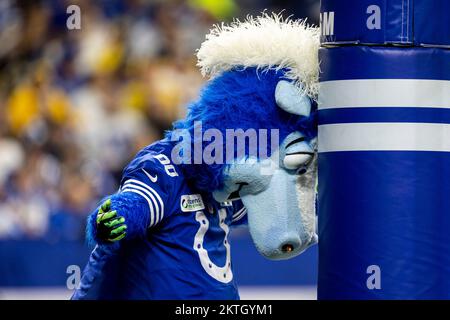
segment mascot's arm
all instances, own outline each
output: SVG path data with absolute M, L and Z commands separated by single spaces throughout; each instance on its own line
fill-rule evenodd
M 137 194 L 128 192 L 126 193 L 119 193 L 106 198 L 102 203 L 89 217 L 87 227 L 87 238 L 90 243 L 110 243 L 115 242 L 124 238 L 130 239 L 145 236 L 147 228 L 149 224 L 149 209 L 148 204 L 144 198 Z
M 151 154 L 145 153 L 141 156 L 136 158 L 124 171 L 121 182 L 121 187 L 119 193 L 105 198 L 102 203 L 89 217 L 87 232 L 87 238 L 90 243 L 113 243 L 123 239 L 128 240 L 145 237 L 147 233 L 148 228 L 153 227 L 170 216 L 171 212 L 166 209 L 170 208 L 169 196 L 173 191 L 179 180 L 177 172 L 167 172 L 165 166 Z

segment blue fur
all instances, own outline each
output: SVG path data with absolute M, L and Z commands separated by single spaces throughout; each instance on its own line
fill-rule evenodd
M 87 224 L 86 233 L 87 243 L 91 246 L 102 242 L 97 236 L 96 219 L 97 213 L 102 203 L 109 198 L 111 199 L 111 211 L 116 210 L 118 215 L 125 217 L 125 223 L 127 226 L 127 234 L 125 239 L 133 239 L 139 237 L 145 237 L 147 228 L 149 224 L 149 211 L 148 204 L 144 198 L 137 194 L 129 192 L 124 193 L 120 193 L 104 198 L 99 204 L 95 211 L 89 215 Z
M 267 129 L 279 129 L 280 144 L 287 135 L 295 131 L 301 131 L 309 140 L 317 135 L 316 122 L 316 108 L 313 104 L 311 116 L 307 118 L 290 114 L 278 107 L 275 101 L 275 89 L 279 80 L 283 79 L 284 71 L 268 70 L 260 71 L 255 68 L 248 68 L 244 69 L 237 69 L 229 71 L 208 82 L 201 92 L 198 100 L 190 105 L 186 118 L 174 123 L 174 129 L 187 129 L 194 138 L 194 121 L 202 121 L 202 131 L 212 128 L 220 130 L 225 137 L 225 129 Z M 199 190 L 208 192 L 219 189 L 223 186 L 225 164 L 216 164 L 210 165 L 204 164 L 181 164 L 185 177 Z M 172 131 L 168 131 L 166 137 L 171 140 Z M 203 148 L 211 142 L 202 142 Z M 225 155 L 225 143 L 223 153 Z M 248 147 L 245 154 L 248 155 Z
M 315 104 L 310 117 L 306 118 L 290 114 L 278 107 L 275 101 L 275 89 L 279 80 L 283 79 L 284 72 L 272 70 L 259 71 L 255 68 L 231 70 L 208 82 L 202 91 L 198 100 L 190 105 L 186 119 L 174 122 L 174 129 L 187 129 L 194 138 L 194 121 L 201 121 L 203 131 L 212 128 L 218 129 L 225 136 L 226 129 L 268 129 L 278 129 L 280 142 L 284 140 L 286 136 L 295 131 L 301 131 L 309 140 L 317 135 L 317 114 Z M 145 236 L 147 227 L 149 223 L 149 212 L 148 205 L 142 197 L 133 193 L 121 193 L 110 196 L 112 202 L 111 206 L 112 210 L 117 210 L 118 214 L 125 217 L 128 229 L 126 239 Z M 198 189 L 205 192 L 205 196 L 210 196 L 211 191 L 217 190 L 223 186 L 225 164 L 216 164 L 210 165 L 204 164 L 181 164 L 185 177 Z M 99 207 L 106 197 L 88 218 L 87 229 L 87 240 L 89 244 L 101 243 L 96 234 L 96 216 Z M 166 137 L 170 140 L 173 131 L 168 131 Z M 203 148 L 211 142 L 202 142 Z M 248 148 L 246 148 L 246 155 L 248 155 Z M 273 150 L 269 150 L 269 156 Z

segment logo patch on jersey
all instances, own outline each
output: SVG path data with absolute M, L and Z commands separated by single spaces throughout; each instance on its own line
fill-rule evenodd
M 200 194 L 192 194 L 190 195 L 183 195 L 181 196 L 180 205 L 182 211 L 185 212 L 190 212 L 197 211 L 205 209 L 205 206 L 203 202 L 202 198 Z

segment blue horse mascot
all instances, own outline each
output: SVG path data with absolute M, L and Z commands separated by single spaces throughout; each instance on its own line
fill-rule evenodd
M 229 232 L 234 226 L 247 225 L 257 250 L 264 256 L 272 260 L 293 258 L 318 241 L 315 230 L 316 148 L 316 98 L 317 94 L 319 31 L 300 20 L 284 19 L 280 15 L 263 13 L 261 16 L 214 27 L 197 53 L 199 67 L 204 75 L 210 78 L 203 88 L 197 101 L 192 103 L 185 118 L 177 122 L 164 138 L 142 149 L 124 170 L 118 193 L 105 198 L 88 218 L 87 237 L 95 245 L 81 279 L 80 287 L 74 292 L 73 299 L 240 299 L 234 276 L 230 250 Z

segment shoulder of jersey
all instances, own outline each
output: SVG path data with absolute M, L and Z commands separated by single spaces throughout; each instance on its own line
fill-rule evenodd
M 171 148 L 165 143 L 157 142 L 141 150 L 124 170 L 124 179 L 127 175 L 134 174 L 144 174 L 152 183 L 164 184 L 166 181 L 171 184 L 181 179 L 181 172 L 180 168 L 173 164 L 170 158 Z
M 171 211 L 172 206 L 175 200 L 174 195 L 178 194 L 178 191 L 182 185 L 180 175 L 168 156 L 166 150 L 157 145 L 152 145 L 142 149 L 124 170 L 122 178 L 120 190 L 125 193 L 128 192 L 134 193 L 139 195 L 147 201 L 150 215 L 150 220 L 149 227 L 153 227 L 162 221 L 164 217 L 168 217 Z

